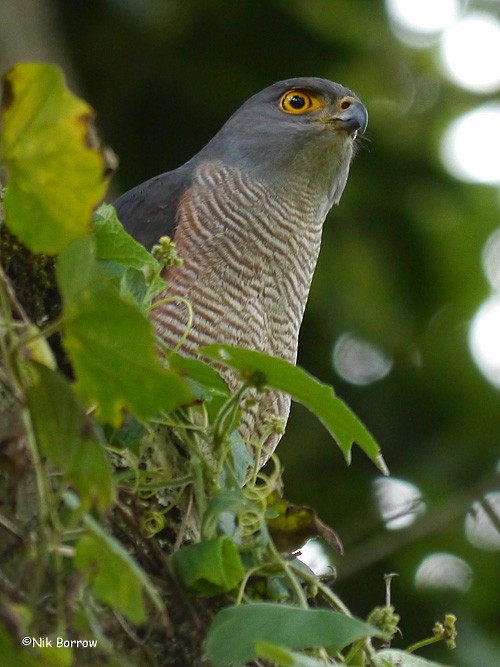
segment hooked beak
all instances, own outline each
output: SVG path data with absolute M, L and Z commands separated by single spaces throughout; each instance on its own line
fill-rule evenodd
M 341 112 L 336 115 L 334 119 L 340 127 L 348 132 L 353 133 L 359 132 L 364 133 L 366 129 L 368 121 L 368 113 L 365 106 L 360 101 L 350 97 L 343 99 L 340 104 Z

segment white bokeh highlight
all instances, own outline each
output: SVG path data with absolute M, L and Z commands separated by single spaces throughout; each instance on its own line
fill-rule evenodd
M 426 557 L 422 562 L 418 568 L 415 577 L 415 585 L 419 588 L 438 590 L 442 589 L 455 590 L 461 592 L 467 592 L 472 584 L 473 572 L 470 566 L 462 559 L 447 553 L 435 553 Z
M 491 287 L 496 291 L 500 291 L 500 227 L 490 234 L 484 246 L 482 253 L 482 263 L 483 271 Z
M 386 0 L 386 8 L 391 20 L 405 30 L 416 33 L 427 34 L 431 34 L 439 32 L 443 30 L 455 20 L 459 13 L 460 5 L 457 0 Z
M 485 495 L 481 501 L 474 502 L 465 520 L 465 531 L 467 538 L 472 545 L 479 549 L 487 551 L 500 551 L 500 492 L 492 492 Z
M 476 93 L 491 93 L 497 91 L 500 87 L 500 23 L 496 17 L 486 12 L 471 12 L 458 21 L 444 32 L 440 50 L 440 60 L 444 74 L 455 84 Z
M 416 519 L 425 512 L 426 506 L 422 499 L 422 495 L 419 488 L 407 481 L 385 476 L 374 481 L 373 486 L 373 490 L 379 513 L 384 522 L 386 528 L 390 530 L 396 530 L 405 528 L 413 524 Z
M 352 384 L 364 386 L 380 380 L 388 375 L 392 367 L 392 359 L 379 347 L 349 332 L 341 335 L 337 340 L 334 346 L 332 355 L 333 365 L 339 376 Z
M 311 538 L 300 550 L 300 554 L 297 558 L 305 563 L 314 573 L 319 576 L 328 574 L 333 572 L 332 566 L 328 557 L 321 543 Z
M 455 119 L 448 127 L 444 134 L 441 144 L 441 158 L 446 169 L 456 178 L 470 182 L 489 184 L 495 185 L 500 183 L 500 104 L 496 103 L 483 105 Z
M 500 296 L 494 295 L 487 299 L 474 316 L 469 332 L 469 345 L 470 351 L 475 362 L 479 369 L 488 381 L 493 385 L 500 388 Z

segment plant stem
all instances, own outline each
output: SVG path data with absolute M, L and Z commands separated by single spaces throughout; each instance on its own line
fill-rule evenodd
M 420 649 L 438 642 L 443 640 L 441 636 L 433 636 L 416 642 L 406 649 L 407 653 L 412 653 Z

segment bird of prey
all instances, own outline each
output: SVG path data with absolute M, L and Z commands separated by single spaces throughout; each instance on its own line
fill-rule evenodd
M 172 237 L 183 265 L 165 268 L 168 285 L 164 296 L 181 297 L 192 304 L 193 321 L 180 350 L 184 355 L 195 356 L 198 347 L 215 342 L 229 344 L 261 351 L 296 363 L 299 330 L 320 248 L 323 223 L 331 207 L 338 203 L 345 186 L 358 132 L 364 132 L 368 118 L 365 107 L 351 90 L 323 78 L 303 77 L 276 82 L 247 100 L 229 119 L 204 148 L 182 166 L 148 180 L 121 196 L 115 203 L 118 216 L 128 232 L 149 249 L 164 235 Z M 268 392 L 257 396 L 254 406 L 245 413 L 243 431 L 247 439 L 263 437 L 267 425 L 275 416 L 287 421 L 290 405 L 289 397 L 279 392 Z M 170 299 L 151 311 L 157 333 L 173 348 L 180 340 L 188 327 L 188 311 L 182 299 Z M 275 432 L 267 437 L 265 459 L 273 451 L 281 436 Z M 226 370 L 224 377 L 232 389 L 238 385 L 236 374 Z

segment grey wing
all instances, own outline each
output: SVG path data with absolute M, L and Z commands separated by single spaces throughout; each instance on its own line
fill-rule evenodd
M 183 169 L 179 169 L 159 175 L 137 186 L 120 196 L 114 203 L 118 217 L 128 233 L 149 250 L 157 243 L 159 238 L 166 235 L 174 237 L 177 225 L 177 214 L 179 201 L 183 193 L 189 186 L 189 177 Z

